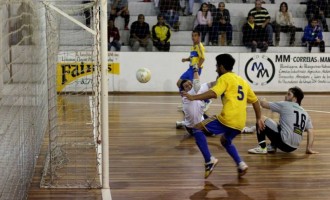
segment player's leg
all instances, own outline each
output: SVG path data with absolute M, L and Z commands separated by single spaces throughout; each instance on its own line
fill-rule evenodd
M 193 129 L 193 135 L 195 139 L 195 141 L 204 158 L 205 162 L 205 178 L 208 178 L 212 172 L 214 168 L 217 164 L 218 163 L 218 159 L 217 159 L 211 155 L 207 142 L 206 136 L 204 135 L 203 131 L 197 129 Z
M 220 123 L 224 128 L 225 130 L 224 134 L 221 136 L 220 141 L 222 145 L 226 150 L 227 152 L 232 158 L 236 164 L 237 166 L 238 176 L 240 177 L 246 174 L 247 170 L 248 170 L 248 166 L 241 158 L 235 146 L 232 142 L 232 141 L 240 132 L 241 131 L 237 130 L 226 127 Z

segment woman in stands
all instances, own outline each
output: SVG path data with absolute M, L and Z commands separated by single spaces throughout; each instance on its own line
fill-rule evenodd
M 295 29 L 292 13 L 289 11 L 288 10 L 288 5 L 285 1 L 280 4 L 280 8 L 278 12 L 276 13 L 275 18 L 276 18 L 275 25 L 275 38 L 276 42 L 275 45 L 277 46 L 279 45 L 280 37 L 280 32 L 290 33 L 290 41 L 289 45 L 294 47 L 296 27 Z
M 208 4 L 203 2 L 196 16 L 196 18 L 194 24 L 194 30 L 196 30 L 200 32 L 201 34 L 201 41 L 204 45 L 205 43 L 205 38 L 207 33 L 210 33 L 212 25 L 212 17 L 211 13 L 208 8 Z

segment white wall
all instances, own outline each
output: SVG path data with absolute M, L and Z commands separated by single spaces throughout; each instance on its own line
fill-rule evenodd
M 234 72 L 242 76 L 244 79 L 249 80 L 252 87 L 255 91 L 285 91 L 290 87 L 295 86 L 299 86 L 305 91 L 311 91 L 315 92 L 326 91 L 330 91 L 330 65 L 327 58 L 330 58 L 330 54 L 283 54 L 267 53 L 263 54 L 257 53 L 234 53 L 232 54 L 236 61 L 234 68 Z M 120 64 L 120 75 L 109 74 L 109 91 L 124 92 L 173 92 L 177 91 L 176 83 L 181 74 L 188 68 L 188 63 L 182 63 L 181 59 L 190 55 L 186 53 L 138 52 L 117 52 L 113 54 Z M 201 77 L 201 82 L 213 81 L 217 75 L 215 71 L 216 66 L 215 58 L 219 53 L 207 52 L 203 71 Z M 144 66 L 152 71 L 152 79 L 147 83 L 142 84 L 137 81 L 135 77 L 136 70 Z M 80 90 L 79 80 L 73 84 L 68 85 L 64 90 L 69 91 Z M 63 51 L 59 56 L 59 62 L 63 63 L 66 59 L 75 55 L 65 52 L 65 57 Z M 86 88 L 86 84 L 82 84 L 81 87 Z

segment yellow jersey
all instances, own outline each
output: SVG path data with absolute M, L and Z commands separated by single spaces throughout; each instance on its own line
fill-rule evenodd
M 198 44 L 192 46 L 190 52 L 190 66 L 194 66 L 194 65 L 199 63 L 199 61 L 201 58 L 205 59 L 205 49 L 202 43 L 198 43 Z M 203 68 L 203 65 L 200 67 Z
M 221 99 L 223 104 L 223 108 L 221 112 L 217 117 L 220 122 L 225 125 L 231 128 L 236 129 L 241 131 L 244 127 L 246 122 L 246 115 L 247 103 L 254 103 L 258 100 L 257 97 L 253 91 L 250 86 L 244 79 L 232 72 L 227 72 L 218 78 L 216 84 L 210 89 L 216 93 L 217 97 L 221 96 Z

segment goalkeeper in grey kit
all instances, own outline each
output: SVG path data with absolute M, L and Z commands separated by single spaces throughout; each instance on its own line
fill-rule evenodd
M 307 139 L 306 154 L 313 154 L 319 152 L 312 150 L 314 139 L 314 134 L 311 128 L 313 128 L 311 118 L 301 105 L 301 102 L 304 97 L 303 91 L 298 87 L 291 87 L 287 92 L 285 96 L 285 101 L 274 102 L 270 102 L 263 100 L 260 101 L 260 103 L 263 108 L 269 109 L 280 114 L 279 125 L 270 118 L 265 118 L 265 129 L 259 132 L 257 132 L 258 146 L 255 148 L 248 150 L 249 153 L 260 154 L 267 154 L 267 152 L 275 152 L 277 148 L 284 152 L 291 152 L 297 149 L 303 138 L 303 132 L 306 131 L 307 133 Z M 266 136 L 268 137 L 271 143 L 266 146 Z

